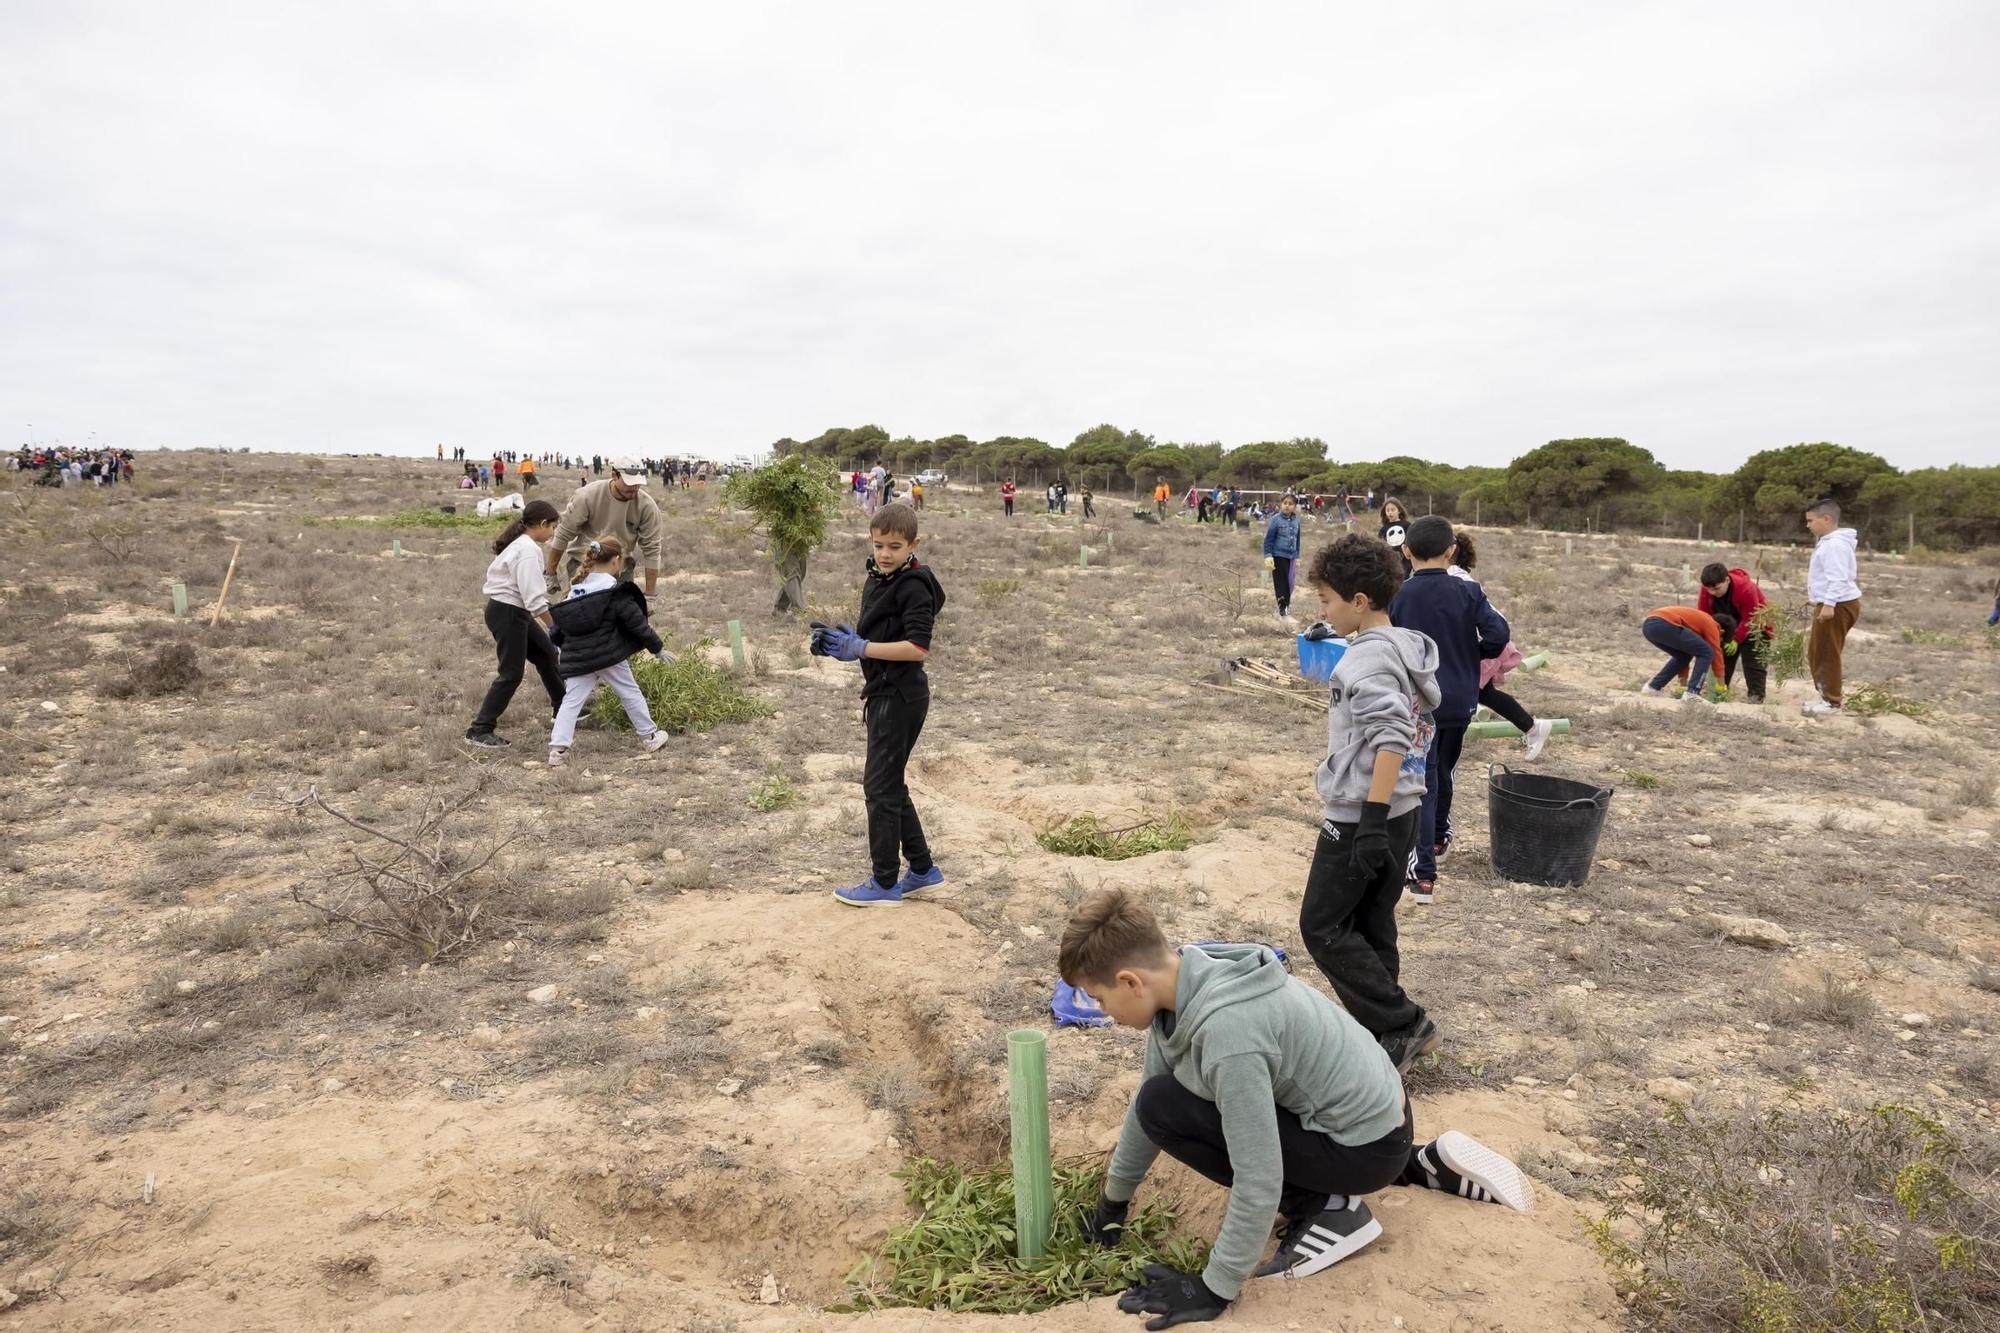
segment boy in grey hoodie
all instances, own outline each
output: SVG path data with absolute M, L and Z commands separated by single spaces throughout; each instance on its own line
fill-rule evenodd
M 1411 1107 L 1388 1056 L 1346 1012 L 1290 974 L 1265 946 L 1211 943 L 1171 951 L 1150 909 L 1120 889 L 1093 893 L 1067 922 L 1060 947 L 1059 971 L 1123 1026 L 1148 1029 L 1143 1080 L 1128 1110 L 1098 1204 L 1082 1221 L 1083 1234 L 1098 1244 L 1118 1244 L 1132 1196 L 1162 1150 L 1231 1192 L 1206 1268 L 1199 1275 L 1149 1265 L 1143 1283 L 1120 1296 L 1120 1310 L 1159 1316 L 1145 1325 L 1151 1331 L 1218 1317 L 1250 1276 L 1308 1277 L 1357 1252 L 1382 1232 L 1359 1195 L 1402 1183 L 1527 1210 L 1529 1189 L 1515 1164 L 1458 1130 L 1415 1148 Z M 1279 1224 L 1275 1256 L 1258 1265 L 1274 1221 Z
M 1380 1042 L 1401 1074 L 1439 1042 L 1437 1026 L 1400 986 L 1395 915 L 1415 848 L 1426 781 L 1426 757 L 1434 729 L 1431 714 L 1440 701 L 1437 646 L 1424 633 L 1391 626 L 1387 610 L 1403 578 L 1399 555 L 1379 539 L 1349 533 L 1317 552 L 1307 573 L 1327 623 L 1350 642 L 1331 678 L 1327 758 L 1315 772 L 1323 817 L 1300 913 L 1301 938 L 1349 1014 Z

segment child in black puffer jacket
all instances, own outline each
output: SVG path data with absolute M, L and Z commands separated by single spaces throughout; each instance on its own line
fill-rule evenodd
M 657 728 L 627 660 L 641 648 L 664 659 L 664 644 L 649 624 L 646 597 L 635 584 L 620 581 L 613 572 L 622 566 L 625 550 L 615 538 L 590 542 L 587 568 L 565 600 L 550 607 L 556 625 L 549 638 L 560 650 L 558 671 L 565 684 L 565 693 L 552 727 L 548 763 L 558 767 L 566 761 L 579 717 L 600 680 L 615 691 L 647 752 L 658 751 L 666 742 L 668 734 Z

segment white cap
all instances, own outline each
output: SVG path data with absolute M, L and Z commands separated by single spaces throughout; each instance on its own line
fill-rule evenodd
M 636 460 L 629 458 L 620 458 L 611 463 L 612 468 L 627 485 L 642 486 L 647 483 L 647 474 L 642 464 Z

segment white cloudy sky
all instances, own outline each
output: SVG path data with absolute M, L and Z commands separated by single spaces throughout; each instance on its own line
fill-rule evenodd
M 728 454 L 867 420 L 901 434 L 1033 435 L 1059 443 L 1105 419 L 1176 441 L 1322 435 L 1345 460 L 1404 453 L 1494 463 L 1554 436 L 1621 433 L 1675 465 L 1728 468 L 1759 447 L 1830 438 L 1903 464 L 2000 461 L 2000 8 L 1988 3 L 1601 4 L 847 3 L 776 4 L 8 2 L 0 10 L 0 400 L 0 422 L 20 438 L 411 452 L 444 443 Z

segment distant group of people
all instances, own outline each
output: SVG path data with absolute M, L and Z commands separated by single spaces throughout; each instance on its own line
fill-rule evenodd
M 134 479 L 133 453 L 129 450 L 108 448 L 76 449 L 63 446 L 24 446 L 6 457 L 5 468 L 10 472 L 37 472 L 36 484 L 55 487 L 88 485 L 109 486 Z
M 510 465 L 523 492 L 539 485 L 542 468 L 577 472 L 577 486 L 583 487 L 613 468 L 640 474 L 643 481 L 658 477 L 667 487 L 688 490 L 722 477 L 735 469 L 734 465 L 706 460 L 670 458 L 613 460 L 603 455 L 573 456 L 557 452 L 523 455 L 517 451 L 497 451 L 484 461 L 469 459 L 463 446 L 451 448 L 449 458 L 464 465 L 456 485 L 461 490 L 499 490 L 505 486 Z M 446 447 L 440 442 L 436 447 L 439 461 L 447 459 Z

